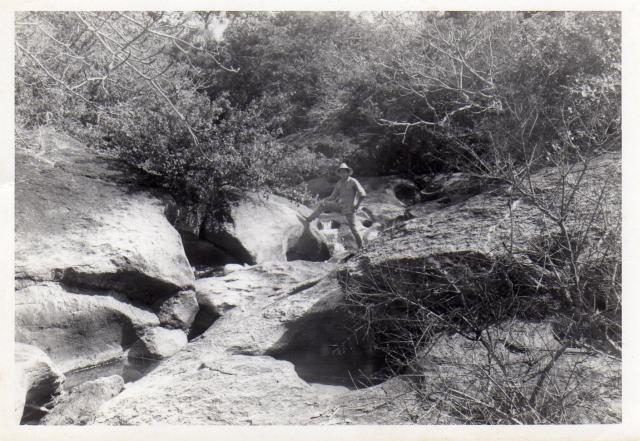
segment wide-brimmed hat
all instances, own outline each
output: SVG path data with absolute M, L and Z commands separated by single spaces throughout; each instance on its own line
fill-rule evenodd
M 343 162 L 344 163 L 341 163 L 337 170 L 338 171 L 343 170 L 343 169 L 348 171 L 350 175 L 353 174 L 353 170 L 347 164 Z

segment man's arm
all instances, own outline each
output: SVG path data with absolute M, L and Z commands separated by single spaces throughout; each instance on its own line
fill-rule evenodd
M 338 184 L 336 184 L 333 189 L 332 193 L 326 198 L 323 200 L 330 201 L 334 201 L 337 199 L 338 195 Z

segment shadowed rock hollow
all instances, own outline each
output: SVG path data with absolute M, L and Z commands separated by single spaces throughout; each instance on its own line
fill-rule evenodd
M 178 230 L 189 239 L 186 243 L 189 255 L 193 256 L 194 262 L 205 261 L 217 264 L 223 264 L 232 262 L 254 264 L 292 260 L 324 261 L 330 257 L 329 251 L 321 238 L 306 226 L 301 217 L 310 213 L 308 208 L 278 196 L 253 193 L 235 195 L 226 207 L 210 207 L 206 205 L 186 206 L 171 204 L 168 211 L 169 218 Z

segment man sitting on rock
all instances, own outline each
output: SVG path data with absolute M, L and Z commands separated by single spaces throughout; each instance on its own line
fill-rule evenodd
M 362 239 L 355 225 L 355 215 L 367 193 L 355 178 L 351 177 L 353 170 L 346 164 L 342 162 L 337 171 L 340 179 L 336 184 L 330 196 L 320 201 L 313 213 L 306 218 L 307 222 L 312 221 L 325 211 L 339 213 L 343 214 L 346 218 L 349 227 L 355 239 L 358 249 L 362 248 Z

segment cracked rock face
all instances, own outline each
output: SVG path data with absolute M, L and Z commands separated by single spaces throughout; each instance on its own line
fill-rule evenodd
M 309 279 L 325 274 L 333 268 L 333 264 L 316 262 L 297 261 L 293 262 L 270 262 L 253 266 L 229 265 L 225 266 L 225 275 L 221 277 L 214 277 L 198 279 L 195 283 L 198 302 L 201 308 L 207 308 L 218 316 L 224 315 L 228 311 L 236 307 L 243 309 L 253 303 L 259 297 L 274 295 L 279 291 L 292 287 Z

